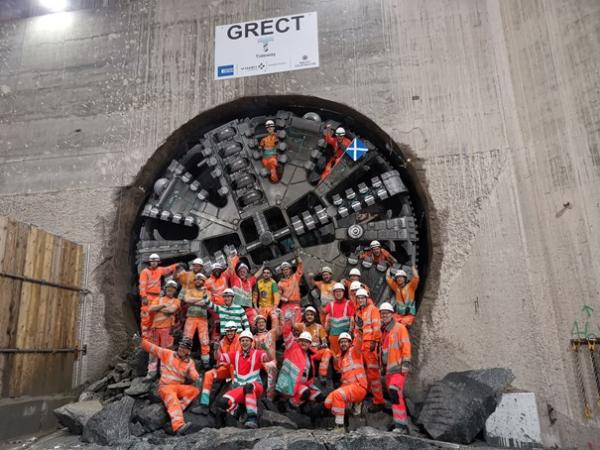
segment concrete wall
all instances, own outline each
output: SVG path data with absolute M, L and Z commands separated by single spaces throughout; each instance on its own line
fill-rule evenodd
M 599 442 L 599 420 L 584 420 L 569 345 L 574 321 L 599 333 L 600 249 L 600 80 L 600 3 L 595 0 L 545 1 L 317 1 L 229 1 L 164 0 L 123 2 L 121 7 L 67 13 L 70 23 L 55 27 L 48 16 L 0 23 L 0 212 L 86 245 L 89 256 L 89 286 L 95 294 L 86 300 L 81 328 L 90 352 L 79 369 L 82 381 L 98 375 L 127 334 L 125 324 L 130 319 L 122 282 L 106 290 L 112 272 L 129 270 L 128 262 L 106 246 L 122 224 L 116 214 L 123 191 L 166 137 L 200 112 L 241 96 L 273 94 L 308 94 L 344 103 L 370 117 L 398 142 L 409 144 L 419 159 L 414 163 L 432 201 L 432 268 L 415 331 L 419 380 L 427 384 L 451 370 L 496 366 L 511 367 L 516 375 L 515 386 L 535 392 L 543 415 L 550 405 L 557 412 L 555 425 L 542 418 L 546 443 L 579 444 Z M 228 81 L 212 81 L 214 25 L 314 10 L 319 12 L 321 68 Z M 589 319 L 580 311 L 584 303 L 597 309 Z

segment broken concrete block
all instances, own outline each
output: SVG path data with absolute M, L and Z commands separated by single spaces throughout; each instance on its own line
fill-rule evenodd
M 495 446 L 518 448 L 522 448 L 542 446 L 542 440 L 541 429 L 535 394 L 530 392 L 517 392 L 503 394 L 495 411 L 488 418 L 485 424 L 485 439 L 488 444 Z
M 131 434 L 129 428 L 129 424 L 135 400 L 131 397 L 125 396 L 120 401 L 107 404 L 102 410 L 91 417 L 84 426 L 82 440 L 89 443 L 96 443 L 102 445 L 115 445 L 130 438 Z
M 151 432 L 161 428 L 169 422 L 169 418 L 163 403 L 143 404 L 135 406 L 132 415 L 132 422 L 138 422 L 143 426 L 146 432 Z
M 146 394 L 154 387 L 154 380 L 149 380 L 144 377 L 139 377 L 132 380 L 131 384 L 124 392 L 126 395 L 135 396 Z
M 97 413 L 102 410 L 102 404 L 97 400 L 91 400 L 67 404 L 54 410 L 54 413 L 60 424 L 68 428 L 71 433 L 77 434 L 81 434 L 88 420 Z
M 298 429 L 297 425 L 290 419 L 284 415 L 273 411 L 267 410 L 263 410 L 261 414 L 259 419 L 259 423 L 261 427 L 274 426 L 279 426 L 290 429 Z

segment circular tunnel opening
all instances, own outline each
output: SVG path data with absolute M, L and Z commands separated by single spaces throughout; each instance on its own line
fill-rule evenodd
M 372 240 L 379 240 L 398 262 L 397 266 L 411 273 L 413 263 L 418 267 L 421 281 L 415 300 L 419 308 L 428 273 L 430 250 L 426 195 L 417 178 L 409 147 L 395 142 L 373 121 L 346 105 L 314 97 L 292 95 L 244 97 L 202 113 L 174 132 L 155 153 L 137 177 L 136 183 L 146 194 L 136 196 L 136 206 L 129 243 L 129 255 L 132 262 L 131 285 L 136 285 L 138 275 L 151 253 L 159 253 L 164 264 L 190 261 L 199 255 L 207 262 L 205 268 L 216 262 L 225 262 L 232 247 L 249 259 L 253 269 L 265 263 L 277 268 L 281 262 L 292 259 L 294 250 L 300 249 L 308 272 L 316 272 L 324 265 L 332 266 L 336 280 L 346 277 L 351 268 L 359 267 L 364 281 L 372 287 L 374 299 L 378 304 L 393 295 L 385 283 L 385 266 L 365 264 L 359 257 Z M 340 158 L 326 178 L 322 177 L 324 167 L 333 154 L 333 148 L 323 140 L 325 128 L 334 130 L 339 126 L 343 127 L 349 140 L 357 139 L 368 151 L 357 161 L 346 155 Z M 266 134 L 264 123 L 268 118 L 276 123 L 278 170 L 281 180 L 274 184 L 261 161 L 259 142 Z

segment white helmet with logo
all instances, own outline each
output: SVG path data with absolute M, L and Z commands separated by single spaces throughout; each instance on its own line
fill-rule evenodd
M 335 134 L 338 136 L 345 136 L 346 133 L 344 128 L 343 127 L 339 127 L 335 130 Z
M 220 263 L 219 262 L 215 262 L 212 266 L 212 270 L 224 270 L 224 266 Z
M 370 244 L 370 248 L 372 248 L 381 247 L 381 243 L 379 241 L 375 240 L 373 240 Z
M 328 266 L 323 266 L 321 269 L 321 273 L 323 273 L 327 272 L 331 274 L 333 273 L 331 268 Z
M 356 297 L 368 297 L 368 292 L 364 289 L 360 288 L 362 289 L 358 289 L 356 293 Z
M 362 285 L 360 281 L 353 281 L 350 285 L 350 289 L 351 291 L 358 290 L 362 288 Z
M 165 288 L 172 287 L 177 288 L 178 286 L 177 282 L 171 279 L 165 283 Z
M 230 288 L 228 288 L 224 290 L 222 296 L 229 296 L 233 297 L 235 296 L 235 292 Z
M 311 312 L 315 314 L 317 313 L 317 311 L 314 307 L 310 306 L 307 306 L 304 311 L 304 313 L 309 312 Z
M 203 264 L 204 264 L 202 259 L 201 258 L 197 258 L 192 261 L 192 265 L 199 265 L 203 266 Z
M 286 261 L 282 262 L 280 266 L 282 270 L 285 267 L 290 267 L 290 268 L 292 267 L 290 263 Z
M 267 128 L 271 127 L 275 127 L 275 122 L 272 120 L 267 120 L 265 123 L 265 127 Z
M 149 261 L 160 261 L 160 256 L 158 254 L 154 253 L 149 256 Z
M 403 277 L 407 278 L 407 273 L 403 270 L 399 270 L 395 272 L 394 277 L 394 278 Z
M 352 341 L 352 338 L 350 334 L 346 332 L 342 332 L 339 336 L 338 338 L 338 342 L 342 340 L 342 339 L 346 339 L 350 341 Z
M 312 336 L 310 332 L 305 331 L 303 332 L 302 332 L 298 338 L 298 340 L 305 340 L 311 342 L 312 342 Z
M 350 270 L 349 275 L 350 276 L 361 276 L 361 273 L 359 269 L 358 268 L 354 268 Z
M 339 290 L 345 290 L 345 288 L 343 284 L 338 282 L 339 283 L 335 283 L 332 289 L 332 291 Z
M 203 273 L 199 272 L 200 273 L 195 274 L 195 278 L 197 279 L 201 279 L 206 280 L 207 278 Z
M 394 311 L 394 309 L 392 305 L 388 302 L 383 302 L 379 307 L 380 312 L 387 311 L 393 313 Z
M 246 329 L 239 335 L 239 339 L 245 338 L 249 338 L 253 340 L 254 340 L 254 337 L 250 329 Z
M 233 321 L 228 321 L 225 325 L 225 330 L 237 330 L 237 326 L 235 322 Z

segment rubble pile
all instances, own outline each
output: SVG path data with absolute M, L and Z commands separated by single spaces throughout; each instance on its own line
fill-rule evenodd
M 397 443 L 405 439 L 430 438 L 442 441 L 466 444 L 472 442 L 481 431 L 486 419 L 495 409 L 499 396 L 514 378 L 508 369 L 496 369 L 451 373 L 431 387 L 418 403 L 408 396 L 411 437 L 402 437 L 387 432 L 392 424 L 390 410 L 369 413 L 367 400 L 361 410 L 349 415 L 346 429 L 352 433 L 342 437 L 326 430 L 334 426 L 333 417 L 324 410 L 317 408 L 292 408 L 284 402 L 271 401 L 264 397 L 259 404 L 259 430 L 242 430 L 236 419 L 212 406 L 208 415 L 194 414 L 186 409 L 184 421 L 192 423 L 188 436 L 172 437 L 169 418 L 158 393 L 158 379 L 147 379 L 144 375 L 147 358 L 144 352 L 135 350 L 125 357 L 118 357 L 105 376 L 88 386 L 81 394 L 78 401 L 54 410 L 59 422 L 75 434 L 82 434 L 82 441 L 104 445 L 115 445 L 129 442 L 132 448 L 200 448 L 197 443 L 205 439 L 213 448 L 251 448 L 261 442 L 260 448 L 355 448 L 359 440 L 366 441 L 360 448 L 404 448 Z M 212 392 L 217 398 L 227 388 L 224 384 Z M 405 448 L 429 448 L 416 446 L 412 443 Z M 240 443 L 251 436 L 252 443 Z

